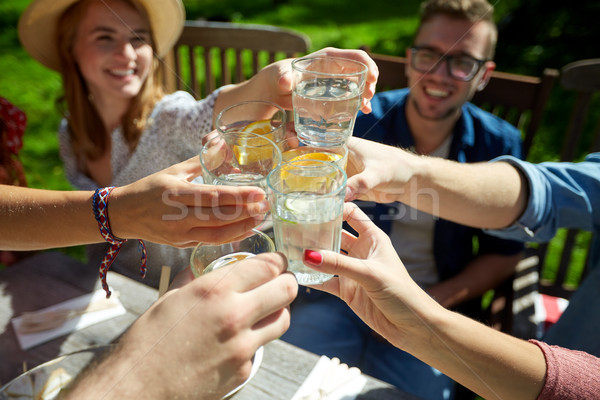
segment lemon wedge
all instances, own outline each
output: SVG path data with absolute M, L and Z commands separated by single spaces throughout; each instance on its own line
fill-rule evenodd
M 284 167 L 284 169 L 281 174 L 281 177 L 285 185 L 290 191 L 295 192 L 317 192 L 319 188 L 323 186 L 327 181 L 327 177 L 321 177 L 317 178 L 313 177 L 302 176 L 294 173 Z
M 260 120 L 251 123 L 245 126 L 242 130 L 242 132 L 254 133 L 255 134 L 263 135 L 267 137 L 272 140 L 272 134 L 268 135 L 273 131 L 273 127 L 270 120 Z
M 281 178 L 284 184 L 290 191 L 297 192 L 319 192 L 324 187 L 330 184 L 335 180 L 336 172 L 332 172 L 326 175 L 316 174 L 318 169 L 323 168 L 319 161 L 335 162 L 337 154 L 324 153 L 316 152 L 303 154 L 292 159 L 290 162 L 294 162 L 293 166 L 283 165 L 281 173 Z M 313 171 L 309 171 L 302 173 L 301 167 L 314 167 Z
M 341 155 L 333 153 L 315 152 L 307 153 L 299 155 L 291 159 L 290 162 L 297 161 L 315 160 L 329 162 L 335 162 L 341 159 Z
M 245 165 L 266 160 L 271 159 L 273 155 L 272 147 L 267 143 L 259 138 L 243 138 L 238 140 L 238 145 L 233 145 L 233 151 L 239 165 Z M 247 125 L 240 131 L 246 133 L 251 133 L 263 136 L 268 139 L 272 139 L 273 135 L 272 133 L 273 128 L 269 120 L 258 120 Z

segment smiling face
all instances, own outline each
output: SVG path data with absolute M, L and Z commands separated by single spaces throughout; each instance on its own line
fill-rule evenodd
M 130 4 L 123 0 L 92 0 L 84 10 L 75 37 L 73 54 L 81 72 L 94 99 L 104 104 L 129 102 L 132 98 L 138 94 L 150 71 L 153 55 L 150 26 L 147 20 Z
M 444 61 L 429 73 L 422 73 L 411 67 L 411 52 L 407 51 L 408 63 L 407 74 L 410 91 L 409 105 L 407 109 L 407 113 L 416 113 L 419 117 L 429 120 L 446 120 L 450 118 L 458 118 L 461 106 L 472 98 L 480 85 L 484 85 L 495 66 L 492 61 L 486 62 L 471 81 L 466 82 L 455 79 L 448 74 L 446 65 L 447 61 Z M 414 43 L 415 47 L 426 47 L 440 54 L 455 55 L 467 55 L 477 59 L 486 59 L 489 52 L 491 28 L 489 23 L 482 21 L 474 24 L 466 20 L 450 18 L 443 15 L 439 15 L 432 18 L 421 26 Z

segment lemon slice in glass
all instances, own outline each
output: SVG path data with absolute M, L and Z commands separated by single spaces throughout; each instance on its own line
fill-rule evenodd
M 328 175 L 315 176 L 314 173 L 309 172 L 305 175 L 301 174 L 301 170 L 293 166 L 282 166 L 281 178 L 288 189 L 295 192 L 316 192 L 325 185 L 335 179 L 335 172 Z M 338 154 L 319 152 L 306 153 L 293 158 L 289 162 L 298 167 L 314 167 L 315 171 L 323 164 L 314 161 L 333 162 L 341 158 Z
M 242 130 L 242 132 L 255 133 L 253 134 L 263 135 L 268 138 L 272 140 L 273 137 L 272 132 L 274 128 L 273 127 L 270 120 L 259 120 L 246 125 Z
M 299 155 L 291 159 L 290 162 L 296 161 L 313 160 L 331 162 L 335 162 L 340 159 L 341 159 L 341 155 L 333 153 L 315 152 L 307 153 Z
M 245 165 L 266 160 L 271 159 L 273 155 L 273 149 L 267 142 L 259 138 L 242 138 L 238 140 L 238 145 L 234 145 L 233 148 L 234 153 L 239 165 Z M 268 139 L 272 139 L 273 134 L 271 133 L 273 128 L 269 120 L 259 120 L 246 125 L 240 132 L 251 133 L 263 136 Z
M 286 199 L 284 203 L 284 207 L 286 211 L 290 212 L 296 215 L 305 215 L 309 213 L 314 211 L 314 202 L 315 198 L 307 197 L 300 197 L 291 197 Z

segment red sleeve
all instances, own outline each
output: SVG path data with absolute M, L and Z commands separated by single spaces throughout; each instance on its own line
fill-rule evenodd
M 537 400 L 569 400 L 592 399 L 600 399 L 600 359 L 585 352 L 566 349 L 558 346 L 552 346 L 536 340 L 529 340 L 529 342 L 536 344 L 542 351 L 545 357 L 547 368 L 546 378 L 544 386 Z

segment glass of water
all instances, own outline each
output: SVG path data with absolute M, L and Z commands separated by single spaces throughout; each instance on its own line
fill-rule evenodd
M 365 85 L 368 68 L 365 64 L 354 60 L 331 57 L 306 57 L 292 61 L 293 79 L 293 91 L 292 95 L 294 122 L 296 131 L 301 142 L 316 146 L 338 146 L 347 142 L 348 138 L 352 135 L 355 119 L 361 103 L 361 95 Z
M 275 252 L 275 245 L 269 236 L 260 230 L 253 229 L 248 237 L 237 241 L 220 244 L 200 244 L 196 246 L 191 255 L 190 260 L 191 270 L 196 278 L 201 275 L 260 253 L 271 252 Z
M 304 265 L 302 260 L 304 249 L 340 251 L 342 226 L 342 215 L 346 186 L 346 173 L 335 163 L 313 160 L 301 160 L 281 164 L 268 175 L 268 195 L 273 223 L 273 230 L 277 250 L 282 252 L 288 260 L 288 269 L 294 273 L 299 284 L 320 284 L 330 279 L 332 275 L 318 272 Z
M 266 177 L 271 170 L 281 163 L 281 153 L 278 147 L 274 142 L 263 135 L 245 132 L 229 131 L 215 135 L 205 143 L 200 152 L 200 159 L 202 167 L 203 182 L 207 184 L 237 186 L 257 186 L 266 190 Z

